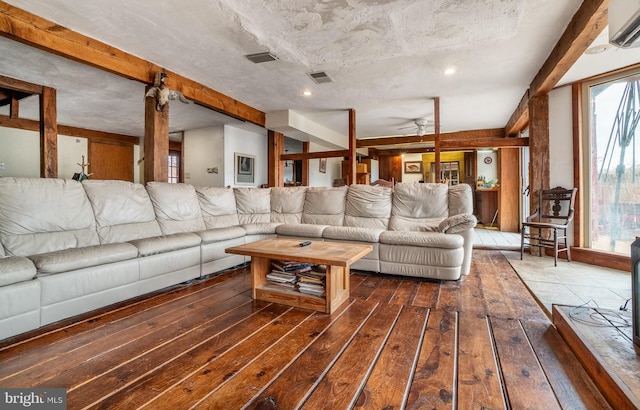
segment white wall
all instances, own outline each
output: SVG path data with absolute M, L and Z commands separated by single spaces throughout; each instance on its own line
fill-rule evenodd
M 234 163 L 236 153 L 246 154 L 255 156 L 255 162 L 254 166 L 255 174 L 255 184 L 252 186 L 258 186 L 268 183 L 268 140 L 266 128 L 263 133 L 258 133 L 226 125 L 224 128 L 224 145 L 223 149 L 224 155 L 224 186 L 235 186 Z
M 574 186 L 574 167 L 572 109 L 572 96 L 571 85 L 552 90 L 549 94 L 549 144 L 550 188 L 560 186 L 568 188 Z M 573 246 L 573 224 L 578 223 L 576 219 L 568 231 L 568 243 Z M 535 161 L 534 157 L 530 161 Z
M 478 178 L 483 177 L 487 182 L 494 179 L 498 179 L 497 155 L 497 151 L 477 151 L 477 172 Z M 491 163 L 487 164 L 485 161 L 486 157 L 491 159 Z
M 402 182 L 408 183 L 417 182 L 423 179 L 423 174 L 414 174 L 412 173 L 408 174 L 404 173 L 404 168 L 405 170 L 404 163 L 407 162 L 412 162 L 416 161 L 421 162 L 422 160 L 422 154 L 419 153 L 415 154 L 405 154 L 403 158 L 403 162 L 402 167 L 403 171 L 402 178 Z M 424 168 L 423 171 L 424 174 Z
M 183 157 L 184 183 L 191 184 L 197 186 L 213 186 L 220 187 L 225 186 L 225 168 L 224 135 L 225 131 L 224 126 L 217 126 L 185 131 L 183 135 Z M 208 173 L 206 169 L 218 167 L 218 173 Z
M 24 130 L 11 128 L 0 127 L 0 176 L 9 177 L 40 177 L 40 140 L 38 132 Z
M 341 165 L 342 157 L 338 157 L 334 158 L 327 158 L 326 174 L 319 171 L 319 159 L 313 159 L 309 160 L 309 186 L 314 187 L 328 187 L 332 186 L 333 180 L 341 178 Z M 328 151 L 333 149 L 310 141 L 309 146 L 309 152 L 317 152 Z
M 570 85 L 550 91 L 549 96 L 549 143 L 550 187 L 555 187 L 559 186 L 568 187 L 574 187 L 573 148 L 572 100 L 572 93 Z
M 58 135 L 57 141 L 58 145 L 58 174 L 59 178 L 68 179 L 72 178 L 75 173 L 78 173 L 83 169 L 77 164 L 82 163 L 82 157 L 83 155 L 86 163 L 88 163 L 88 140 L 85 138 L 74 137 L 70 136 Z M 87 172 L 86 167 L 84 172 Z

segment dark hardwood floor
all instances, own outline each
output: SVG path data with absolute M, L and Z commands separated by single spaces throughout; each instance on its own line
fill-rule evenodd
M 66 387 L 69 408 L 134 409 L 236 408 L 281 409 L 305 408 L 422 409 L 440 408 L 477 409 L 593 409 L 610 408 L 548 319 L 500 252 L 475 250 L 470 275 L 457 282 L 439 282 L 351 272 L 351 298 L 332 315 L 251 300 L 249 270 L 245 267 L 90 315 L 74 323 L 68 321 L 24 337 L 0 343 L 0 387 Z

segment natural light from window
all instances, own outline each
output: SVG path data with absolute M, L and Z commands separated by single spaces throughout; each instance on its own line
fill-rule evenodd
M 588 89 L 590 105 L 589 109 L 590 129 L 589 150 L 590 154 L 589 163 L 585 168 L 590 169 L 589 178 L 585 186 L 591 187 L 587 193 L 590 218 L 586 218 L 588 236 L 586 237 L 587 246 L 593 249 L 620 254 L 629 255 L 630 244 L 640 232 L 640 143 L 638 139 L 640 116 L 640 75 L 635 75 L 590 85 Z

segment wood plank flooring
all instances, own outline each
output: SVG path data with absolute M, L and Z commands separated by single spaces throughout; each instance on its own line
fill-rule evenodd
M 0 387 L 66 387 L 69 409 L 148 409 L 293 409 L 297 408 L 360 409 L 606 409 L 610 408 L 502 254 L 498 251 L 474 250 L 471 274 L 456 282 L 443 282 L 351 272 L 351 298 L 332 315 L 251 300 L 249 270 L 245 267 L 86 316 L 74 323 L 68 321 L 19 339 L 10 340 L 0 344 Z

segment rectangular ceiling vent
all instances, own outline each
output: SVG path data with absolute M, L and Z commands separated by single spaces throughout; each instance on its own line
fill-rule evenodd
M 254 63 L 258 64 L 278 60 L 278 58 L 274 55 L 269 52 L 260 52 L 262 53 L 257 53 L 246 55 L 244 56 L 248 59 Z
M 326 72 L 322 71 L 320 71 L 316 72 L 308 73 L 309 77 L 318 84 L 331 83 L 333 82 L 333 80 Z

